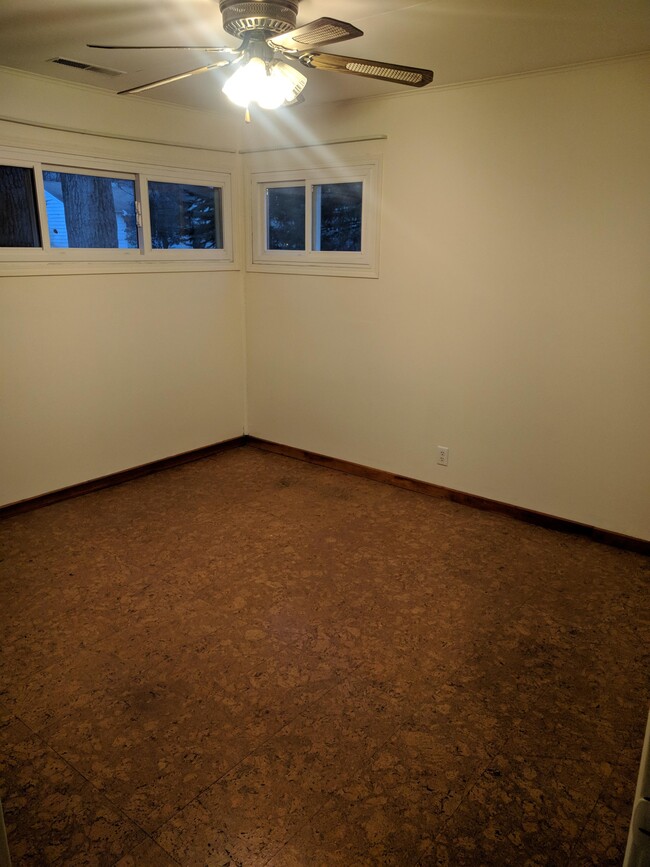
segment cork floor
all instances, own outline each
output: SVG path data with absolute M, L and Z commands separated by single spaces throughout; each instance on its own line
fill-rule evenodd
M 649 571 L 644 557 L 247 447 L 2 521 L 0 724 L 0 791 L 14 864 L 293 866 L 304 865 L 621 865 L 650 694 L 648 681 Z

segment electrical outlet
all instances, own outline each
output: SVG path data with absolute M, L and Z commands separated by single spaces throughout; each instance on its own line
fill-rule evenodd
M 438 446 L 437 449 L 437 464 L 441 466 L 448 466 L 449 451 L 448 447 Z

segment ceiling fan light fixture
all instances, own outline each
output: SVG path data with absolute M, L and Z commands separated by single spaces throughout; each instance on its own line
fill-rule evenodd
M 265 62 L 260 58 L 253 57 L 237 69 L 233 75 L 229 77 L 222 89 L 223 93 L 236 105 L 243 107 L 247 107 L 263 83 L 266 76 Z
M 276 61 L 272 66 L 267 81 L 270 83 L 272 91 L 276 94 L 283 93 L 283 100 L 275 105 L 265 104 L 268 100 L 268 96 L 266 90 L 264 93 L 264 103 L 259 97 L 257 101 L 262 108 L 275 108 L 281 105 L 291 103 L 297 98 L 304 88 L 307 82 L 307 78 L 301 72 L 290 65 L 282 61 Z M 275 101 L 277 97 L 273 96 L 271 101 Z
M 363 35 L 362 31 L 351 23 L 328 17 L 322 17 L 296 28 L 299 0 L 219 0 L 224 30 L 242 40 L 238 48 L 223 46 L 126 46 L 89 44 L 90 48 L 113 49 L 172 49 L 209 51 L 230 55 L 225 59 L 121 91 L 120 94 L 139 93 L 231 64 L 238 67 L 222 88 L 224 94 L 235 104 L 246 109 L 246 120 L 250 119 L 248 108 L 252 102 L 265 109 L 273 109 L 302 102 L 302 92 L 307 82 L 306 76 L 280 58 L 287 58 L 307 68 L 338 72 L 418 87 L 426 86 L 433 80 L 433 71 L 409 66 L 321 52 L 321 46 L 353 39 Z
M 262 108 L 271 110 L 293 101 L 303 89 L 307 81 L 303 74 L 283 61 L 265 62 L 262 58 L 253 56 L 230 77 L 222 89 L 224 94 L 236 105 L 246 108 L 254 101 Z

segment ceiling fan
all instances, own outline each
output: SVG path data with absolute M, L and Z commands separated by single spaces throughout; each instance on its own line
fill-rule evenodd
M 222 90 L 234 103 L 246 108 L 253 102 L 264 108 L 270 109 L 303 101 L 302 92 L 307 80 L 301 72 L 282 58 L 296 60 L 305 67 L 338 72 L 393 82 L 420 88 L 433 80 L 433 71 L 414 67 L 321 52 L 319 47 L 363 36 L 363 32 L 352 24 L 327 17 L 320 18 L 296 28 L 299 0 L 220 0 L 224 31 L 243 40 L 238 48 L 207 46 L 125 46 L 89 44 L 91 48 L 114 49 L 172 49 L 214 52 L 227 56 L 215 62 L 118 92 L 122 94 L 138 93 L 227 65 L 238 65 Z

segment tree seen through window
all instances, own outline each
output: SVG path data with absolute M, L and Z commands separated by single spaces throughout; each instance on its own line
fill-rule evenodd
M 50 244 L 53 248 L 138 248 L 138 242 L 135 218 L 135 181 L 130 179 L 50 170 L 43 170 L 43 177 Z
M 363 182 L 352 182 L 316 184 L 311 187 L 312 217 L 311 235 L 309 242 L 313 251 L 360 252 L 362 247 L 362 210 Z M 304 184 L 288 186 L 269 186 L 266 190 L 267 250 L 306 251 L 306 199 L 310 188 Z
M 219 249 L 223 247 L 222 219 L 222 192 L 220 187 L 208 187 L 193 185 L 151 181 L 148 185 L 152 248 L 157 249 Z
M 0 247 L 39 247 L 41 243 L 37 219 L 36 202 L 33 171 L 29 168 L 2 165 L 0 169 Z

